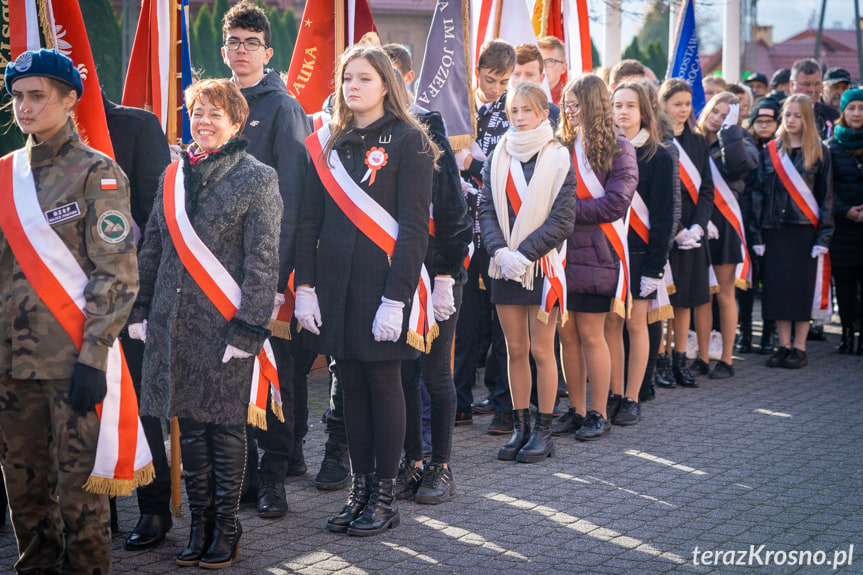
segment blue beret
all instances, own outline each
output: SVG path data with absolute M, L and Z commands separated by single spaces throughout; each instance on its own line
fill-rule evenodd
M 43 76 L 53 78 L 67 84 L 76 90 L 78 99 L 83 95 L 83 84 L 80 74 L 71 59 L 55 50 L 49 50 L 44 49 L 23 52 L 14 61 L 7 64 L 5 71 L 5 86 L 7 91 L 11 96 L 11 87 L 16 80 L 26 77 L 35 76 Z
M 842 95 L 840 102 L 840 113 L 844 113 L 845 107 L 852 101 L 863 101 L 863 89 L 855 88 L 844 91 Z

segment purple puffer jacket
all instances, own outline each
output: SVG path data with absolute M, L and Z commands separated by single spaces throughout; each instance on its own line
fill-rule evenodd
M 598 224 L 612 222 L 623 217 L 630 205 L 638 183 L 638 170 L 635 149 L 624 136 L 618 134 L 618 143 L 622 150 L 614 161 L 611 172 L 595 174 L 605 189 L 606 195 L 600 199 L 576 200 L 576 223 L 567 243 L 567 264 L 566 269 L 567 291 L 571 293 L 614 296 L 618 281 L 619 259 Z

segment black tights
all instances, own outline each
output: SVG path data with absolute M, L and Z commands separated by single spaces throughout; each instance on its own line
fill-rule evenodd
M 366 474 L 376 473 L 379 479 L 396 479 L 405 433 L 406 422 L 405 401 L 401 380 L 401 360 L 364 362 L 353 360 L 337 359 L 344 402 L 344 419 L 353 473 Z
M 833 266 L 832 273 L 835 281 L 837 302 L 841 319 L 841 323 L 844 328 L 850 328 L 856 323 L 861 320 L 861 314 L 860 307 L 858 303 L 858 290 L 863 289 L 863 266 L 851 267 L 843 267 Z

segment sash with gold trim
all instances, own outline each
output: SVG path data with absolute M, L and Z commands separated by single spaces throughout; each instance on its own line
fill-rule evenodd
M 715 205 L 732 226 L 740 239 L 741 249 L 743 261 L 736 266 L 735 273 L 735 286 L 741 289 L 749 289 L 752 284 L 752 277 L 751 260 L 747 246 L 741 209 L 737 200 L 718 168 L 713 158 L 709 157 L 709 161 L 715 190 Z
M 398 236 L 399 223 L 351 178 L 335 151 L 331 151 L 328 160 L 321 157 L 330 136 L 329 126 L 325 125 L 306 138 L 306 143 L 321 181 L 335 203 L 355 226 L 376 245 L 391 258 L 393 254 Z M 408 345 L 425 353 L 430 351 L 433 340 L 437 337 L 439 329 L 432 312 L 431 280 L 423 262 L 417 287 L 412 300 L 406 339 Z
M 696 168 L 693 162 L 683 147 L 675 137 L 673 141 L 679 152 L 679 168 L 680 178 L 694 205 L 697 205 L 700 187 L 702 182 L 702 178 L 700 173 Z
M 0 159 L 0 181 L 9 192 L 0 194 L 0 226 L 17 261 L 32 287 L 66 332 L 79 351 L 83 343 L 86 299 L 84 295 L 89 279 L 67 246 L 48 224 L 39 201 L 32 173 L 25 150 L 19 150 Z M 84 486 L 89 492 L 113 495 L 130 495 L 133 488 L 151 483 L 155 475 L 151 454 L 138 415 L 137 399 L 119 340 L 115 340 L 108 354 L 106 371 L 107 393 L 102 403 L 95 407 L 100 423 L 94 468 Z
M 672 283 L 670 265 L 669 267 L 667 259 L 663 275 L 663 284 L 657 291 L 657 297 L 649 302 L 647 319 L 649 324 L 674 317 L 673 310 L 670 302 L 668 286 Z M 648 207 L 637 190 L 633 196 L 630 214 L 630 228 L 643 240 L 645 244 L 649 244 L 650 219 Z
M 184 178 L 179 160 L 168 165 L 164 178 L 163 207 L 167 226 L 175 248 L 184 267 L 201 289 L 228 322 L 235 316 L 241 304 L 241 288 L 229 273 L 196 233 L 186 212 Z M 254 359 L 254 365 L 251 377 L 252 381 L 248 411 L 248 423 L 265 430 L 268 388 L 273 396 L 269 406 L 280 421 L 284 421 L 276 362 L 270 342 L 266 340 L 261 351 Z

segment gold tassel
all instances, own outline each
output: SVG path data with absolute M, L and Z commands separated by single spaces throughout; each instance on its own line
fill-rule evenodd
M 426 336 L 425 341 L 425 349 L 424 353 L 428 354 L 431 350 L 434 340 L 439 336 L 440 332 L 439 325 L 436 323 L 434 323 Z
M 672 319 L 674 315 L 672 306 L 668 305 L 665 305 L 655 309 L 649 311 L 647 315 L 647 323 L 650 324 L 667 319 Z
M 38 8 L 39 16 L 39 21 L 45 41 L 45 49 L 51 49 L 55 48 L 55 35 L 50 23 L 48 12 L 47 0 L 40 0 Z
M 248 405 L 247 420 L 248 424 L 263 430 L 267 430 L 266 415 L 266 411 L 253 404 Z
M 134 477 L 135 487 L 141 487 L 152 483 L 155 479 L 155 470 L 152 461 L 142 468 L 134 472 Z
M 667 293 L 670 296 L 675 294 L 677 290 L 676 289 L 676 285 L 673 283 L 666 287 Z
M 273 319 L 270 319 L 270 328 L 273 337 L 287 340 L 291 340 L 291 323 Z
M 134 472 L 133 479 L 121 479 L 101 477 L 90 475 L 83 488 L 90 493 L 114 496 L 129 496 L 134 488 L 143 486 L 152 482 L 155 478 L 155 471 L 152 462 L 144 467 Z
M 550 317 L 549 313 L 545 311 L 543 307 L 541 306 L 540 306 L 537 313 L 537 317 L 542 323 L 547 325 Z
M 410 346 L 424 353 L 426 348 L 425 339 L 420 335 L 413 330 L 409 330 L 406 337 L 406 343 Z
M 625 319 L 626 317 L 626 304 L 619 299 L 614 297 L 612 301 L 611 310 L 609 310 L 613 312 Z
M 487 289 L 484 281 L 482 277 L 482 275 L 480 275 L 479 280 L 479 289 L 484 291 Z
M 454 153 L 455 153 L 464 149 L 469 148 L 474 139 L 473 134 L 466 134 L 462 135 L 458 135 L 449 137 L 450 144 Z
M 742 290 L 748 290 L 752 288 L 752 282 L 747 281 L 739 278 L 735 278 L 735 287 Z
M 565 325 L 569 318 L 568 310 L 563 310 L 562 313 L 561 318 L 560 325 L 563 326 Z
M 710 294 L 712 295 L 717 293 L 720 291 L 720 287 L 717 285 L 715 286 L 710 286 L 709 291 Z
M 275 398 L 271 396 L 270 408 L 278 420 L 283 423 L 285 422 L 282 406 L 278 404 L 275 400 Z

